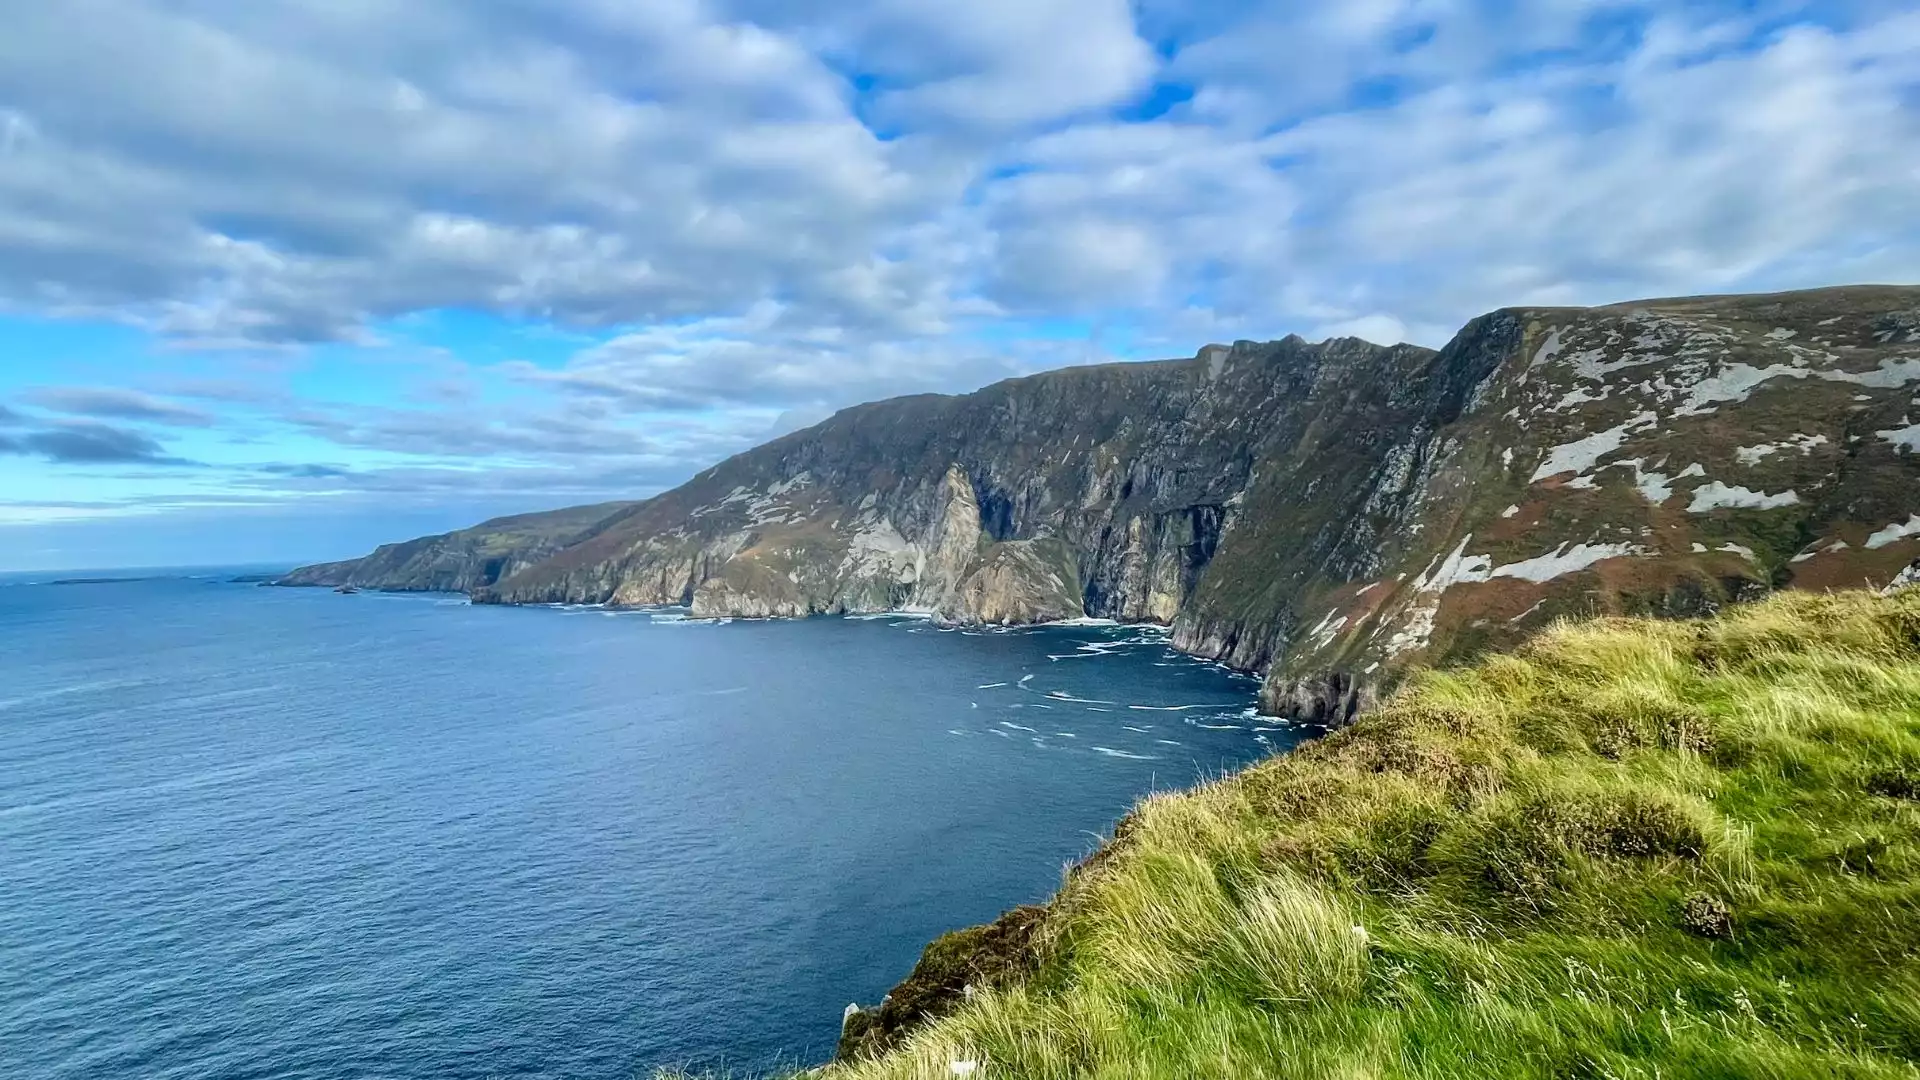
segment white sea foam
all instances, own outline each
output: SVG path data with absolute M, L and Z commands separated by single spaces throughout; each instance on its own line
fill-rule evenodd
M 1097 752 L 1110 757 L 1138 760 L 1158 760 L 1157 756 L 1138 754 L 1096 745 L 1089 747 Z
M 1112 701 L 1097 699 L 1088 699 L 1080 698 L 1059 690 L 1048 691 L 1046 696 L 1055 700 L 1092 705 L 1111 705 L 1117 703 Z
M 1142 733 L 1149 733 L 1152 729 L 1149 727 L 1142 727 L 1131 725 L 1121 725 L 1126 730 Z
M 976 687 L 976 689 L 987 689 L 1007 687 L 1010 684 L 1006 682 L 994 682 L 996 683 L 982 684 Z

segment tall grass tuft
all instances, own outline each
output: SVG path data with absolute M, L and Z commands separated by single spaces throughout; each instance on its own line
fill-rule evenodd
M 1789 593 L 1700 622 L 1612 620 L 1557 624 L 1515 652 L 1457 670 L 1424 673 L 1355 727 L 1190 792 L 1145 799 L 1109 846 L 1071 876 L 1033 936 L 1040 954 L 1025 979 L 976 994 L 884 1056 L 831 1066 L 825 1075 L 846 1080 L 952 1077 L 955 1062 L 973 1062 L 972 1077 L 1093 1078 L 1149 1077 L 1452 1078 L 1920 1077 L 1920 589 L 1893 596 Z

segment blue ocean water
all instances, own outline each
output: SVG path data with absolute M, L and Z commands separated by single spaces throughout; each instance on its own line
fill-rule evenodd
M 703 623 L 679 613 L 473 607 L 456 598 L 260 588 L 210 577 L 57 585 L 0 578 L 0 1076 L 11 1078 L 631 1078 L 666 1063 L 749 1072 L 828 1057 L 846 1003 L 877 1001 L 935 935 L 1045 895 L 1138 795 L 1185 784 L 1296 742 L 1300 733 L 1249 717 L 1255 683 L 1173 653 L 1159 634 L 1114 626 L 961 633 L 895 618 Z

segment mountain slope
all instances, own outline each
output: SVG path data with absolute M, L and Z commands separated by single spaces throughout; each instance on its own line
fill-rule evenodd
M 498 518 L 464 530 L 385 545 L 364 558 L 299 568 L 274 583 L 289 586 L 349 586 L 397 591 L 433 591 L 464 592 L 478 589 L 533 565 L 586 538 L 597 524 L 633 504 L 617 502 Z
M 1514 642 L 1555 615 L 1593 612 L 1686 614 L 1782 587 L 1882 586 L 1920 553 L 1920 289 L 1859 287 L 1766 296 L 1693 298 L 1588 309 L 1514 310 L 1476 320 L 1446 350 L 1500 356 L 1457 420 L 1404 441 L 1357 498 L 1394 507 L 1327 546 L 1332 556 L 1266 582 L 1269 598 L 1255 612 L 1287 608 L 1295 614 L 1267 700 L 1326 700 L 1324 672 L 1344 673 L 1362 685 L 1375 673 L 1442 661 Z M 1192 609 L 1196 629 L 1218 611 L 1246 613 L 1250 593 L 1216 569 Z M 1287 518 L 1271 513 L 1248 520 L 1265 534 L 1246 551 L 1290 550 Z M 1299 503 L 1305 475 L 1271 504 Z
M 1085 1077 L 1310 1078 L 1911 1077 L 1920 1049 L 1920 589 L 1895 595 L 1787 593 L 1701 621 L 1607 619 L 1558 625 L 1511 653 L 1453 672 L 1428 671 L 1355 726 L 1206 786 L 1144 799 L 1051 902 L 936 941 L 886 1004 L 848 1017 L 839 1063 L 814 1075 L 842 1080 L 900 1080 L 960 1075 L 1058 1080 Z
M 714 466 L 678 489 L 615 511 L 566 543 L 483 544 L 432 537 L 428 553 L 387 553 L 317 573 L 376 588 L 455 580 L 481 602 L 689 603 L 697 614 L 763 616 L 917 608 L 953 621 L 1023 622 L 1082 615 L 1171 623 L 1178 647 L 1269 675 L 1268 707 L 1315 720 L 1342 720 L 1400 672 L 1513 641 L 1558 614 L 1597 611 L 1690 614 L 1779 587 L 1885 583 L 1920 553 L 1920 288 L 1853 287 L 1774 295 L 1657 300 L 1597 309 L 1507 309 L 1473 320 L 1442 352 L 1344 339 L 1207 346 L 1194 359 L 1068 369 L 1004 382 L 965 396 L 912 396 L 860 406 Z

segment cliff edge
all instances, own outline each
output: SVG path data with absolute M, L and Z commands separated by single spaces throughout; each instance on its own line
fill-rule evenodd
M 1337 726 L 1408 671 L 1514 643 L 1561 614 L 1696 614 L 1786 587 L 1885 586 L 1920 552 L 1920 288 L 1861 286 L 1769 295 L 1654 300 L 1599 308 L 1512 308 L 1474 319 L 1441 351 L 1347 339 L 1209 345 L 1190 359 L 1074 368 L 1003 382 L 964 396 L 921 395 L 862 405 L 718 464 L 680 487 L 644 501 L 515 518 L 382 549 L 366 559 L 297 571 L 287 582 L 466 590 L 480 603 L 686 604 L 701 616 L 778 616 L 916 609 L 953 622 L 1024 623 L 1084 615 L 1170 624 L 1178 648 L 1268 675 L 1263 701 L 1271 711 Z
M 1143 800 L 1050 903 L 935 941 L 907 981 L 880 1006 L 848 1015 L 838 1063 L 812 1074 L 827 1080 L 1128 1077 L 1905 1077 L 1920 1053 L 1920 588 L 1894 594 L 1789 592 L 1699 621 L 1604 618 L 1557 624 L 1510 653 L 1447 672 L 1425 671 L 1350 728 L 1191 791 Z

